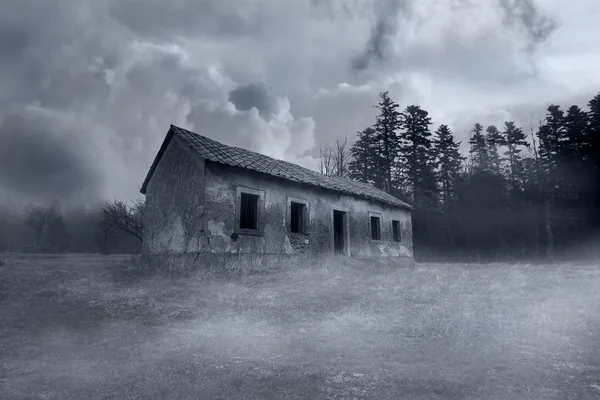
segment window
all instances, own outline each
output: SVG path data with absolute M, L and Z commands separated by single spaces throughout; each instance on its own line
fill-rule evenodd
M 375 216 L 371 216 L 370 218 L 371 232 L 371 239 L 374 240 L 381 240 L 380 218 L 381 217 Z
M 236 215 L 236 221 L 235 232 L 241 234 L 256 234 L 261 235 L 263 231 L 263 223 L 264 193 L 265 192 L 253 189 L 238 187 L 237 192 Z
M 251 229 L 255 230 L 258 229 L 258 212 L 259 196 L 257 195 L 246 193 L 241 193 L 240 210 L 240 229 Z
M 292 200 L 290 208 L 290 231 L 293 233 L 304 233 L 304 222 L 306 210 L 306 205 L 301 203 L 293 202 Z
M 396 220 L 392 220 L 392 227 L 393 241 L 398 242 L 400 242 L 401 238 L 400 233 L 400 222 Z
M 290 233 L 303 234 L 307 234 L 309 225 L 309 205 L 308 201 L 296 198 L 288 197 L 288 214 L 289 229 Z

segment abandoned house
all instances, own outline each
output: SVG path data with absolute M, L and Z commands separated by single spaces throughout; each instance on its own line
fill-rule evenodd
M 413 258 L 411 218 L 411 206 L 387 193 L 372 186 L 346 178 L 324 175 L 300 166 L 240 148 L 228 146 L 190 131 L 172 125 L 145 179 L 140 192 L 146 196 L 146 208 L 144 226 L 144 251 L 150 254 L 173 253 L 200 253 L 282 255 L 309 255 L 334 254 L 358 257 L 398 257 L 410 262 Z

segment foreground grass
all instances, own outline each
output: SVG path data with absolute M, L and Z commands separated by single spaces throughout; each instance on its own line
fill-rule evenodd
M 105 275 L 108 265 L 127 261 L 120 258 L 84 256 L 45 257 L 37 256 L 5 256 L 0 271 L 0 398 L 5 399 L 138 399 L 161 398 L 186 399 L 296 399 L 374 399 L 600 399 L 600 268 L 592 266 L 421 264 L 414 268 L 371 268 L 355 261 L 285 271 L 266 276 L 248 276 L 237 279 L 208 279 L 201 273 L 192 278 L 168 281 L 159 277 L 129 284 L 114 283 Z

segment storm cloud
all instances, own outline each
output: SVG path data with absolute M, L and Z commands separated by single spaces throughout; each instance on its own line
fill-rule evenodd
M 12 188 L 26 199 L 44 199 L 53 200 L 67 198 L 83 203 L 89 202 L 98 198 L 97 187 L 101 178 L 99 165 L 93 166 L 89 159 L 94 155 L 87 153 L 88 146 L 81 141 L 86 139 L 67 129 L 54 129 L 62 124 L 53 116 L 35 109 L 30 109 L 21 113 L 8 115 L 0 126 L 0 185 Z
M 59 194 L 64 202 L 88 202 L 94 199 L 134 198 L 170 124 L 183 126 L 232 145 L 242 146 L 315 169 L 318 164 L 318 145 L 352 136 L 373 121 L 377 92 L 387 90 L 403 106 L 416 102 L 431 112 L 435 123 L 466 124 L 466 115 L 511 115 L 511 104 L 543 105 L 548 101 L 564 103 L 571 98 L 584 98 L 600 84 L 596 71 L 600 62 L 591 50 L 598 13 L 592 0 L 571 5 L 567 11 L 556 0 L 495 0 L 483 3 L 460 0 L 450 2 L 397 0 L 321 2 L 225 1 L 58 0 L 34 3 L 4 1 L 0 20 L 0 154 L 0 192 L 16 199 L 43 200 Z M 568 48 L 570 37 L 578 47 Z M 461 136 L 462 128 L 453 130 Z
M 436 16 L 431 13 L 437 11 L 439 4 L 430 1 L 398 0 L 380 0 L 374 2 L 374 16 L 368 38 L 364 47 L 360 53 L 351 59 L 351 68 L 355 73 L 365 70 L 374 62 L 386 62 L 393 54 L 393 49 L 395 42 L 401 42 L 403 38 L 398 36 L 398 32 L 402 33 L 401 24 L 423 27 Z M 532 0 L 495 0 L 491 2 L 474 2 L 470 0 L 456 0 L 446 2 L 445 12 L 454 17 L 459 15 L 464 11 L 472 12 L 474 9 L 480 18 L 487 13 L 502 15 L 502 22 L 505 27 L 516 28 L 522 31 L 525 42 L 525 49 L 530 52 L 548 39 L 558 26 L 557 19 L 538 7 Z M 454 29 L 461 29 L 456 23 Z M 419 6 L 424 6 L 418 10 L 414 9 Z
M 525 30 L 528 39 L 528 45 L 529 49 L 547 40 L 550 36 L 558 27 L 558 22 L 556 18 L 547 14 L 542 10 L 531 0 L 499 0 L 499 5 L 505 13 L 505 24 L 510 25 L 518 24 Z
M 268 118 L 273 114 L 277 113 L 278 109 L 278 103 L 277 98 L 272 92 L 267 84 L 260 82 L 251 83 L 239 86 L 229 92 L 229 101 L 234 104 L 237 110 L 244 111 L 248 111 L 255 107 L 263 118 Z
M 410 0 L 383 0 L 374 3 L 375 15 L 375 21 L 364 49 L 359 55 L 352 59 L 351 66 L 354 71 L 361 71 L 366 69 L 372 61 L 384 61 L 388 55 L 390 44 L 399 27 L 398 26 L 401 15 L 406 19 L 411 18 L 411 7 Z

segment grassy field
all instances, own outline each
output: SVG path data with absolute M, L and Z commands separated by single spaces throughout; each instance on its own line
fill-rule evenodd
M 4 263 L 0 268 L 0 399 L 298 399 L 600 399 L 600 267 L 591 265 L 419 264 L 413 268 L 368 267 L 357 261 L 309 267 L 267 275 L 215 280 L 201 273 L 190 279 L 169 280 L 154 278 L 134 283 L 120 283 L 105 274 L 109 266 L 128 262 L 127 258 L 92 256 L 0 256 Z

